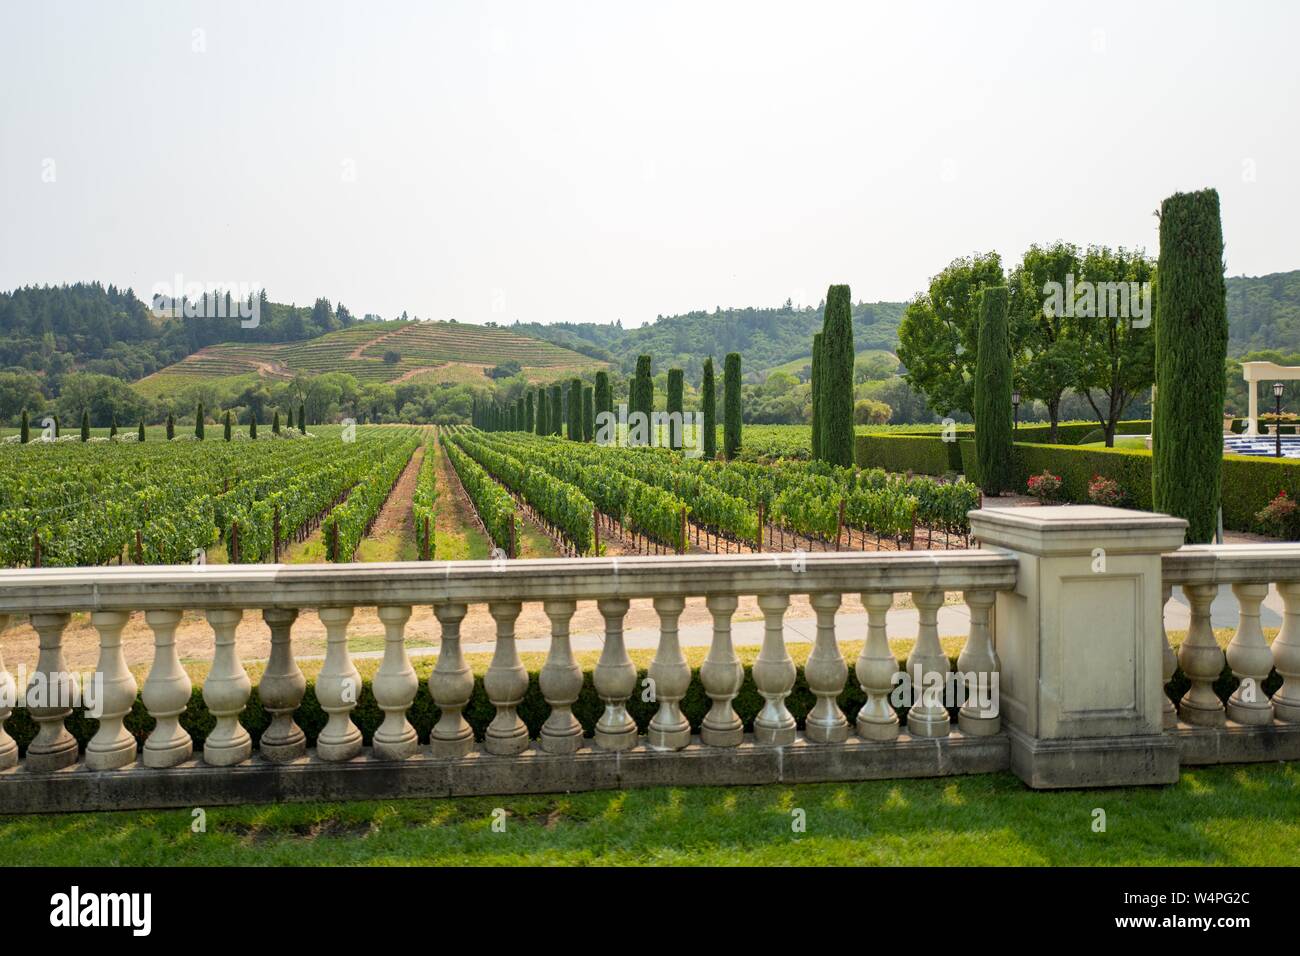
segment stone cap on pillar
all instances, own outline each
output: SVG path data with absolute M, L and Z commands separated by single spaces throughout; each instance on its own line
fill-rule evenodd
M 1063 505 L 1059 506 L 991 507 L 967 512 L 973 535 L 981 544 L 1042 556 L 1085 555 L 1100 547 L 1113 554 L 1160 554 L 1176 550 L 1183 545 L 1188 524 L 1185 519 L 1157 513 L 1094 505 Z

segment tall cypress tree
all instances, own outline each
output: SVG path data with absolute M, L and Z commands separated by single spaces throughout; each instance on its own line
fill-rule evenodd
M 195 435 L 199 440 L 203 440 L 205 436 L 204 419 L 204 408 L 202 402 L 199 402 L 196 409 L 195 430 Z
M 110 429 L 110 437 L 116 437 L 118 433 L 118 427 L 115 412 L 111 414 Z
M 548 419 L 549 402 L 544 387 L 539 387 L 537 394 L 536 419 L 536 434 L 540 436 L 545 436 L 550 434 Z
M 820 381 L 817 411 L 820 420 L 819 433 L 821 458 L 833 464 L 847 467 L 853 465 L 853 378 L 854 350 L 850 290 L 849 285 L 831 285 L 828 290 L 825 308 L 819 376 Z
M 649 440 L 649 434 L 651 415 L 653 407 L 653 384 L 651 376 L 651 355 L 640 355 L 637 360 L 635 376 L 631 383 L 629 399 L 630 413 L 639 412 L 645 416 L 646 439 Z
M 250 416 L 250 422 L 249 435 L 250 439 L 257 439 L 257 421 L 255 413 Z
M 594 388 L 590 386 L 584 386 L 582 392 L 582 426 L 583 440 L 587 442 L 593 441 L 595 433 L 594 416 Z
M 701 391 L 703 409 L 703 457 L 707 460 L 715 459 L 717 453 L 716 432 L 716 390 L 713 360 L 711 356 L 704 361 Z
M 278 409 L 276 409 L 273 415 L 272 430 L 274 435 L 280 435 L 280 418 Z
M 80 440 L 83 442 L 88 442 L 90 435 L 90 424 L 88 410 L 83 409 L 80 430 Z
M 525 396 L 525 412 L 524 431 L 531 433 L 535 430 L 534 394 L 530 389 Z
M 174 440 L 174 426 L 175 428 L 174 415 L 169 411 L 166 422 L 166 437 L 168 441 Z
M 307 423 L 305 415 L 305 405 L 300 402 L 298 410 L 298 428 L 304 435 L 307 434 Z
M 146 439 L 146 434 L 145 425 L 142 418 L 140 419 L 138 427 L 138 442 L 144 442 Z
M 287 428 L 291 430 L 295 428 L 294 415 L 292 405 L 290 405 L 287 414 Z
M 681 421 L 681 415 L 683 411 L 684 389 L 683 372 L 681 368 L 669 368 L 667 382 L 667 411 L 669 415 L 669 446 L 674 450 L 681 450 L 683 442 L 683 425 Z M 677 416 L 676 422 L 672 417 L 675 412 Z
M 815 460 L 822 459 L 821 434 L 822 419 L 820 407 L 820 388 L 822 384 L 822 372 L 821 367 L 824 333 L 820 332 L 814 334 L 812 351 L 811 378 L 810 386 L 812 405 L 811 438 L 811 457 Z
M 724 363 L 724 455 L 727 460 L 733 460 L 739 452 L 742 444 L 741 419 L 741 357 L 738 352 L 727 353 Z
M 594 385 L 594 413 L 613 412 L 613 398 L 608 373 L 603 370 L 596 373 Z
M 572 378 L 568 392 L 568 437 L 572 440 L 583 441 L 582 398 L 582 392 L 583 386 L 580 378 Z
M 974 394 L 977 482 L 987 495 L 997 495 L 1013 487 L 1012 463 L 1013 447 L 1011 394 L 1012 388 L 1012 359 L 1008 323 L 1008 287 L 990 286 L 980 290 L 978 305 L 978 330 Z
M 25 407 L 22 412 L 20 434 L 20 443 L 25 444 L 30 442 L 30 425 L 29 416 Z
M 223 421 L 223 437 L 226 442 L 231 442 L 233 435 L 233 424 L 231 410 L 226 410 Z
M 1211 543 L 1217 529 L 1217 514 L 1221 499 L 1222 425 L 1225 386 L 1224 369 L 1228 337 L 1220 200 L 1216 190 L 1208 189 L 1193 193 L 1178 193 L 1163 200 L 1160 216 L 1155 327 L 1156 400 L 1153 418 L 1153 509 L 1188 520 L 1187 540 L 1192 543 Z
M 548 417 L 552 435 L 562 436 L 564 424 L 562 386 L 558 383 L 551 386 L 550 391 L 550 406 Z

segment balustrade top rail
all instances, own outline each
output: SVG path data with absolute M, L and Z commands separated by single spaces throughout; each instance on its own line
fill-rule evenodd
M 1162 575 L 1165 585 L 1257 583 L 1266 584 L 1300 580 L 1300 544 L 1238 544 L 1234 545 L 1188 545 L 1162 556 Z
M 538 560 L 375 563 L 307 566 L 279 565 L 186 565 L 17 570 L 0 572 L 0 613 L 14 613 L 183 608 L 277 608 L 637 598 L 697 595 L 744 595 L 917 590 L 1007 590 L 1015 587 L 1018 562 L 1013 555 L 992 551 L 964 550 L 933 553 L 847 553 L 661 556 Z

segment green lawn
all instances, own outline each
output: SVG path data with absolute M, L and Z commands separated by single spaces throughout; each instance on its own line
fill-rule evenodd
M 531 865 L 559 864 L 814 865 L 1294 865 L 1300 858 L 1300 767 L 1271 764 L 1183 771 L 1181 783 L 1170 787 L 1034 793 L 1009 774 L 924 780 L 735 788 L 676 788 L 561 795 L 207 808 L 206 832 L 194 833 L 190 809 L 0 818 L 0 865 L 257 865 L 346 864 Z M 1106 832 L 1093 831 L 1096 809 L 1105 810 Z M 802 816 L 806 828 L 797 833 L 793 823 Z

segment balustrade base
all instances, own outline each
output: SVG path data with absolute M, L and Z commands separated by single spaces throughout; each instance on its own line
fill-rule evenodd
M 519 756 L 496 756 L 477 749 L 464 757 L 434 758 L 425 749 L 404 761 L 376 759 L 369 747 L 348 762 L 322 761 L 314 752 L 288 763 L 274 763 L 257 754 L 235 767 L 212 767 L 196 758 L 165 771 L 144 766 L 143 760 L 114 771 L 91 771 L 83 764 L 47 773 L 32 773 L 16 768 L 0 771 L 0 813 L 48 813 L 150 808 L 186 808 L 258 803 L 547 793 L 666 786 L 834 782 L 997 772 L 1010 766 L 1006 736 L 976 738 L 954 733 L 945 738 L 923 739 L 904 734 L 886 744 L 854 738 L 839 744 L 815 744 L 800 736 L 788 747 L 755 744 L 749 734 L 737 748 L 704 747 L 697 737 L 682 751 L 660 751 L 650 748 L 643 736 L 633 749 L 610 753 L 592 747 L 589 739 L 574 755 L 547 754 L 534 742 Z
M 1052 789 L 1170 784 L 1178 781 L 1180 764 L 1179 749 L 1172 735 L 1167 733 L 1144 735 L 1054 739 L 1035 739 L 1014 728 L 1005 728 L 1004 732 L 1010 742 L 1010 764 L 1012 772 L 1033 789 Z
M 1177 726 L 1166 733 L 1176 741 L 1182 764 L 1186 766 L 1267 761 L 1300 761 L 1300 724 L 1275 721 L 1262 725 L 1245 725 L 1229 720 L 1224 727 L 1216 728 L 1199 727 L 1180 722 Z

